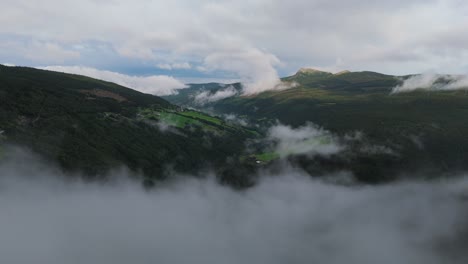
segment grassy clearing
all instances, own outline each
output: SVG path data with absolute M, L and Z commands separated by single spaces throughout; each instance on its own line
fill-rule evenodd
M 141 110 L 139 114 L 146 118 L 155 120 L 159 120 L 165 123 L 179 128 L 183 128 L 188 125 L 195 125 L 203 127 L 212 126 L 223 126 L 224 121 L 218 118 L 212 117 L 199 112 L 193 111 L 168 111 L 166 110 L 160 111 L 147 108 Z
M 198 128 L 204 131 L 207 131 L 215 133 L 219 135 L 225 135 L 226 133 L 233 134 L 238 134 L 238 133 L 257 137 L 261 135 L 257 131 L 230 124 L 219 118 L 210 116 L 197 111 L 187 110 L 180 111 L 172 110 L 157 110 L 150 108 L 139 109 L 138 115 L 140 118 L 145 119 L 162 122 L 167 125 L 182 129 L 186 129 L 187 127 Z
M 183 116 L 176 113 L 165 112 L 161 112 L 159 115 L 159 120 L 160 120 L 166 124 L 180 128 L 183 128 L 190 125 L 194 125 L 203 126 L 203 124 L 195 119 Z
M 205 121 L 213 123 L 219 125 L 223 125 L 224 121 L 218 118 L 209 116 L 199 112 L 193 111 L 184 111 L 179 113 L 180 115 L 188 117 L 200 119 Z
M 268 152 L 270 153 L 255 154 L 254 156 L 258 161 L 265 162 L 267 163 L 277 159 L 281 156 L 277 153 L 273 152 Z

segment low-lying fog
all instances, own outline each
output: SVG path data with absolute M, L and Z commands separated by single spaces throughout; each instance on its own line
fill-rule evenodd
M 244 191 L 237 191 L 221 186 L 211 179 L 200 180 L 183 178 L 150 191 L 143 190 L 140 185 L 129 180 L 125 172 L 117 171 L 120 180 L 110 183 L 87 183 L 65 180 L 59 172 L 18 148 L 15 155 L 4 157 L 0 163 L 0 263 L 44 263 L 51 264 L 96 263 L 105 264 L 128 263 L 270 263 L 390 263 L 468 263 L 468 177 L 434 182 L 404 182 L 381 186 L 342 186 L 311 179 L 298 171 L 285 168 L 283 175 L 271 176 L 264 175 L 257 186 Z

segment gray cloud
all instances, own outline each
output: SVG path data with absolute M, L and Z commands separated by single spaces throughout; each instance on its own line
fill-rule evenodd
M 189 88 L 184 83 L 170 76 L 161 75 L 155 76 L 131 76 L 114 72 L 95 69 L 93 68 L 77 66 L 47 66 L 40 69 L 76 74 L 83 75 L 94 78 L 116 83 L 126 87 L 134 89 L 141 92 L 160 96 L 176 94 L 178 89 Z
M 307 155 L 311 157 L 317 156 L 346 155 L 364 154 L 375 155 L 383 154 L 386 155 L 399 156 L 398 151 L 392 146 L 380 145 L 375 142 L 370 141 L 368 137 L 363 132 L 357 131 L 351 132 L 341 136 L 333 133 L 315 124 L 309 122 L 302 126 L 294 128 L 290 126 L 279 123 L 269 128 L 267 132 L 267 137 L 265 142 L 273 143 L 271 150 L 282 158 L 288 157 L 294 155 Z
M 103 263 L 299 263 L 403 263 L 466 263 L 468 256 L 466 252 L 467 240 L 467 177 L 439 182 L 404 182 L 382 186 L 338 186 L 310 179 L 298 171 L 290 169 L 275 177 L 264 177 L 256 187 L 240 192 L 221 186 L 210 180 L 181 179 L 161 186 L 150 192 L 145 192 L 137 184 L 125 179 L 129 175 L 123 171 L 113 172 L 114 178 L 120 176 L 120 180 L 103 184 L 74 181 L 22 151 L 17 150 L 17 155 L 7 157 L 0 161 L 0 205 L 2 212 L 0 219 L 0 262 L 5 263 Z
M 14 53 L 20 54 L 24 58 L 34 62 L 45 63 L 65 63 L 63 62 L 79 59 L 81 55 L 77 50 L 69 49 L 53 41 L 43 41 L 35 40 L 27 42 L 14 40 L 6 40 L 0 42 L 0 57 L 7 57 Z
M 239 94 L 239 93 L 233 86 L 229 86 L 222 89 L 218 90 L 213 93 L 210 93 L 210 91 L 202 91 L 195 95 L 194 100 L 195 103 L 199 105 L 204 105 L 208 103 L 214 102 L 234 96 Z
M 221 117 L 223 117 L 223 119 L 229 122 L 243 126 L 248 126 L 249 124 L 248 120 L 247 120 L 244 118 L 238 116 L 234 114 L 225 114 Z
M 157 65 L 156 67 L 161 69 L 168 70 L 172 70 L 183 69 L 187 70 L 192 68 L 192 67 L 189 62 L 185 62 L 181 63 L 162 63 Z
M 427 73 L 425 74 L 415 75 L 403 81 L 403 83 L 395 87 L 392 92 L 395 93 L 410 92 L 416 90 L 438 91 L 459 90 L 468 90 L 468 76 L 464 75 L 442 75 L 431 73 Z
M 268 139 L 276 142 L 275 152 L 282 157 L 286 157 L 290 155 L 306 154 L 311 156 L 316 155 L 324 155 L 324 156 L 336 154 L 345 149 L 345 146 L 339 143 L 339 139 L 331 133 L 311 123 L 309 123 L 296 129 L 286 125 L 279 124 L 270 128 L 268 132 Z
M 217 52 L 209 55 L 205 58 L 204 67 L 207 70 L 214 70 L 219 69 L 236 73 L 241 79 L 243 83 L 243 94 L 255 94 L 270 90 L 278 90 L 287 88 L 287 86 L 281 82 L 277 72 L 274 66 L 280 63 L 279 59 L 274 55 L 255 49 L 249 49 L 243 50 L 229 50 L 221 52 Z
M 278 75 L 290 73 L 302 66 L 315 66 L 325 68 L 338 67 L 342 69 L 357 70 L 368 69 L 398 74 L 431 70 L 459 73 L 467 70 L 464 62 L 468 58 L 467 39 L 463 33 L 468 23 L 465 13 L 468 9 L 466 2 L 457 0 L 435 1 L 411 0 L 407 1 L 331 0 L 296 0 L 291 2 L 258 0 L 254 1 L 215 1 L 204 0 L 196 2 L 186 0 L 170 1 L 141 1 L 132 3 L 121 0 L 105 1 L 86 0 L 77 2 L 48 0 L 35 5 L 25 0 L 3 0 L 0 12 L 0 23 L 10 26 L 0 28 L 0 36 L 7 38 L 11 35 L 21 36 L 66 50 L 51 58 L 59 59 L 64 55 L 72 64 L 76 51 L 70 48 L 74 45 L 96 41 L 108 43 L 121 56 L 139 60 L 154 65 L 161 61 L 177 61 L 200 62 L 204 67 L 227 71 L 250 83 L 252 88 L 269 89 L 274 86 Z M 16 55 L 20 57 L 28 56 L 24 49 L 13 45 L 2 56 Z M 50 61 L 46 58 L 33 58 L 46 64 Z M 30 55 L 39 55 L 47 53 L 34 52 Z

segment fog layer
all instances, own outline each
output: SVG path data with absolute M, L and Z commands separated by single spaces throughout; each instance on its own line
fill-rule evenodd
M 440 75 L 432 73 L 424 73 L 426 74 L 415 75 L 403 81 L 401 85 L 394 87 L 392 93 L 396 93 L 409 92 L 417 90 L 436 91 L 466 90 L 468 89 L 468 75 Z
M 50 264 L 97 263 L 107 264 L 126 263 L 387 263 L 465 263 L 468 259 L 467 247 L 468 177 L 440 182 L 408 182 L 382 186 L 357 186 L 349 187 L 333 185 L 314 180 L 293 169 L 285 170 L 281 176 L 264 175 L 257 186 L 244 191 L 237 191 L 221 186 L 209 177 L 204 180 L 183 178 L 145 192 L 139 185 L 127 179 L 130 175 L 121 171 L 112 173 L 118 180 L 106 183 L 88 183 L 66 180 L 60 172 L 22 151 L 17 150 L 15 155 L 4 157 L 0 163 L 0 263 L 46 263 Z

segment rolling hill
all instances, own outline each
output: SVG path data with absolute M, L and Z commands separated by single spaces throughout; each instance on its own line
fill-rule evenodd
M 196 107 L 206 109 L 218 114 L 233 114 L 248 119 L 253 123 L 270 122 L 277 120 L 282 123 L 296 127 L 312 122 L 342 137 L 357 132 L 363 133 L 370 144 L 378 144 L 392 150 L 393 155 L 355 155 L 350 158 L 338 158 L 332 161 L 320 161 L 328 166 L 338 168 L 350 168 L 361 180 L 376 181 L 399 174 L 412 175 L 420 174 L 429 175 L 441 175 L 468 169 L 468 94 L 464 91 L 443 91 L 437 92 L 417 91 L 393 94 L 391 90 L 409 76 L 392 76 L 369 71 L 359 72 L 344 71 L 336 74 L 310 69 L 301 69 L 295 75 L 283 78 L 283 81 L 298 83 L 296 87 L 280 91 L 270 91 L 251 96 L 235 96 Z M 190 102 L 186 105 L 197 106 L 188 98 L 199 91 L 188 89 L 185 93 L 191 95 L 184 100 Z M 318 161 L 299 161 L 306 168 Z M 168 101 L 176 102 L 169 96 Z M 211 93 L 217 92 L 212 89 Z M 179 98 L 178 102 L 184 101 Z
M 283 81 L 296 84 L 294 88 L 246 96 L 241 95 L 241 84 L 195 84 L 175 95 L 162 98 L 138 92 L 115 84 L 81 76 L 21 67 L 0 67 L 0 145 L 0 151 L 8 151 L 11 145 L 25 146 L 61 167 L 65 171 L 77 172 L 90 178 L 101 178 L 111 169 L 124 166 L 142 176 L 147 184 L 170 177 L 176 172 L 197 175 L 205 174 L 207 169 L 213 169 L 221 181 L 239 187 L 250 186 L 254 180 L 252 176 L 258 168 L 279 170 L 285 160 L 313 175 L 323 175 L 331 172 L 350 171 L 361 181 L 373 183 L 391 180 L 397 177 L 446 176 L 468 169 L 468 121 L 468 95 L 463 91 L 390 93 L 406 77 L 398 77 L 372 72 L 343 72 L 335 74 L 316 70 L 302 69 L 292 76 L 286 77 Z M 294 129 L 313 124 L 330 133 L 313 138 L 306 138 L 301 144 L 275 151 L 268 131 L 279 122 Z M 346 145 L 345 151 L 328 155 L 308 155 L 306 150 L 314 146 L 318 148 L 335 140 Z M 247 126 L 217 116 L 229 115 L 246 121 Z M 224 98 L 218 95 L 227 90 L 234 91 L 235 95 Z M 218 100 L 195 101 L 201 95 Z
M 176 106 L 159 97 L 141 93 L 115 84 L 81 76 L 22 67 L 8 67 L 0 65 L 0 137 L 4 151 L 11 145 L 24 146 L 41 155 L 51 162 L 59 164 L 66 171 L 79 172 L 91 178 L 101 177 L 110 169 L 121 166 L 125 166 L 145 177 L 146 181 L 150 183 L 155 179 L 163 179 L 169 177 L 173 171 L 185 173 L 196 174 L 201 170 L 209 167 L 221 170 L 231 165 L 225 161 L 242 154 L 245 140 L 259 136 L 256 131 L 235 125 L 213 116 Z M 233 184 L 242 184 L 242 176 L 235 179 L 222 179 Z

